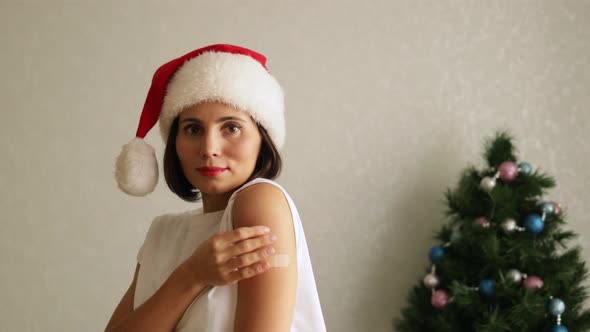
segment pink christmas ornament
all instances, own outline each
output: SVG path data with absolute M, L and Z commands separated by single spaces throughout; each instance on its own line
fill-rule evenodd
M 488 228 L 492 225 L 491 224 L 485 217 L 480 217 L 475 220 L 476 225 L 477 224 L 480 225 L 484 228 Z
M 517 165 L 513 162 L 509 161 L 504 161 L 499 167 L 498 172 L 500 173 L 500 177 L 502 181 L 506 182 L 510 182 L 514 180 L 517 176 L 518 174 L 518 169 Z
M 540 289 L 543 287 L 543 282 L 541 278 L 537 276 L 529 276 L 524 280 L 523 285 L 524 288 L 529 289 L 535 290 Z
M 438 309 L 443 309 L 447 306 L 449 302 L 449 298 L 448 294 L 444 291 L 442 290 L 438 290 L 433 293 L 431 300 L 432 306 Z
M 560 204 L 556 202 L 552 202 L 554 206 L 554 212 L 557 216 L 560 212 L 561 208 Z

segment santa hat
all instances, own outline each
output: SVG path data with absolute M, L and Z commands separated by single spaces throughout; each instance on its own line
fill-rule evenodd
M 115 175 L 119 188 L 125 193 L 135 196 L 144 196 L 153 191 L 158 181 L 158 167 L 154 148 L 143 140 L 149 131 L 159 120 L 160 132 L 165 143 L 168 137 L 172 121 L 184 110 L 203 101 L 218 101 L 235 107 L 250 114 L 255 121 L 265 128 L 274 144 L 279 149 L 283 146 L 285 138 L 284 105 L 284 96 L 282 88 L 266 67 L 266 58 L 261 54 L 242 47 L 224 44 L 217 44 L 204 47 L 190 52 L 159 67 L 154 75 L 143 109 L 135 138 L 125 145 L 117 159 Z

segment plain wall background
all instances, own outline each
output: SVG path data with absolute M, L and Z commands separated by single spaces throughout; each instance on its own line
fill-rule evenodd
M 558 186 L 548 198 L 560 202 L 569 214 L 569 227 L 580 234 L 586 260 L 590 259 L 588 214 L 590 153 L 590 1 L 215 1 L 141 1 L 1 1 L 0 6 L 0 96 L 2 103 L 0 176 L 2 223 L 0 247 L 2 296 L 0 318 L 4 331 L 102 331 L 132 279 L 136 254 L 152 219 L 159 214 L 197 208 L 170 194 L 162 177 L 155 192 L 144 198 L 131 198 L 118 191 L 113 177 L 114 161 L 122 146 L 133 137 L 153 72 L 161 64 L 192 49 L 214 43 L 233 43 L 254 49 L 268 56 L 268 66 L 286 90 L 287 141 L 283 153 L 287 168 L 278 180 L 294 198 L 302 217 L 328 331 L 391 331 L 391 319 L 397 316 L 411 287 L 421 280 L 428 265 L 427 250 L 436 243 L 431 236 L 443 223 L 443 191 L 456 184 L 460 171 L 470 163 L 481 165 L 482 140 L 499 128 L 507 128 L 516 136 L 520 157 L 556 177 Z M 163 145 L 156 127 L 146 138 L 156 148 L 161 166 Z

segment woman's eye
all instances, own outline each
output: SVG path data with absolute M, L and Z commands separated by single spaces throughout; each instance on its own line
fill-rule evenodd
M 200 132 L 200 128 L 196 126 L 192 125 L 188 125 L 190 126 L 185 127 L 185 132 L 192 135 L 197 134 Z
M 239 132 L 239 131 L 241 127 L 239 125 L 235 124 L 231 124 L 226 127 L 229 132 L 231 133 L 235 133 Z

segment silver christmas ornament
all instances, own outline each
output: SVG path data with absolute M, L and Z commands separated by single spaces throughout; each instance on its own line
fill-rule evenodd
M 495 186 L 496 184 L 496 182 L 495 178 L 488 177 L 484 177 L 481 181 L 480 183 L 480 187 L 485 191 L 490 193 Z
M 425 276 L 423 280 L 425 287 L 432 289 L 438 286 L 439 282 L 438 278 L 433 274 L 429 274 Z
M 548 310 L 551 315 L 557 316 L 562 315 L 565 310 L 565 305 L 563 301 L 558 298 L 554 298 L 549 301 L 548 308 Z
M 515 269 L 512 269 L 508 271 L 506 275 L 507 279 L 513 282 L 518 284 L 519 283 L 522 281 L 522 277 L 523 277 L 521 272 Z
M 553 214 L 555 211 L 555 206 L 553 202 L 543 202 L 541 205 L 541 209 L 543 213 L 548 214 Z
M 515 231 L 517 228 L 516 220 L 509 218 L 505 220 L 501 225 L 502 230 L 507 233 L 511 233 Z

